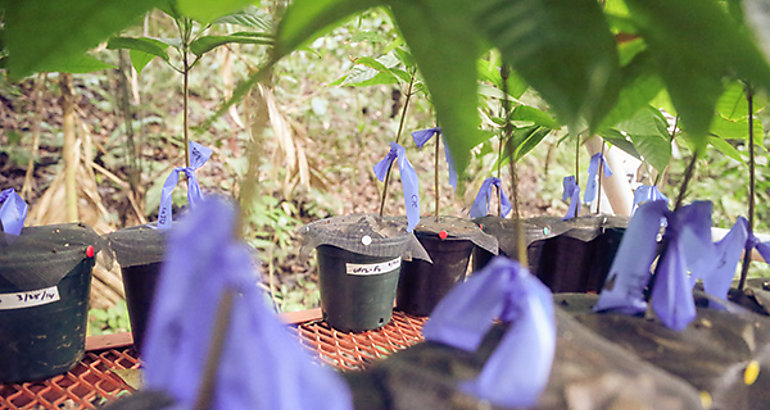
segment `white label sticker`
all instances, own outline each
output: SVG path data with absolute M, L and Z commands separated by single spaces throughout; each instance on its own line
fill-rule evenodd
M 60 300 L 60 297 L 57 286 L 47 287 L 49 288 L 13 293 L 4 293 L 0 294 L 0 310 L 6 310 L 19 309 L 37 306 L 55 302 Z
M 346 263 L 346 274 L 351 275 L 366 276 L 384 274 L 392 271 L 400 267 L 401 262 L 401 258 L 399 257 L 392 260 L 381 263 L 373 264 L 360 264 Z

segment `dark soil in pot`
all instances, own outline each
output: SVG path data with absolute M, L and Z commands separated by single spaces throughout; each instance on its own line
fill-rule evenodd
M 100 237 L 86 226 L 77 224 L 57 225 L 25 228 L 19 237 L 0 233 L 0 382 L 21 382 L 42 379 L 66 372 L 80 360 L 84 352 L 92 269 L 95 263 L 95 256 L 103 246 Z
M 396 308 L 409 314 L 420 316 L 428 316 L 439 302 L 455 284 L 464 280 L 471 254 L 476 242 L 485 247 L 490 254 L 497 250 L 495 239 L 484 234 L 476 224 L 468 220 L 454 217 L 442 217 L 437 223 L 433 217 L 424 217 L 415 230 L 415 235 L 431 257 L 432 263 L 420 260 L 403 263 L 398 286 Z
M 341 331 L 354 332 L 376 329 L 386 325 L 391 319 L 396 290 L 402 259 L 420 258 L 430 259 L 413 234 L 406 232 L 406 223 L 398 218 L 382 217 L 370 214 L 329 218 L 314 222 L 302 228 L 303 244 L 301 252 L 304 256 L 313 248 L 317 249 L 321 298 L 321 306 L 325 319 L 330 326 Z
M 163 256 L 165 251 L 165 232 L 148 225 L 143 225 L 119 230 L 108 235 L 107 237 L 120 265 L 129 316 L 135 347 L 141 353 L 155 291 L 162 265 Z

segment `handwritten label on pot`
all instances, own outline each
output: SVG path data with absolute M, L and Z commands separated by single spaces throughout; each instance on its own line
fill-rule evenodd
M 401 263 L 401 258 L 399 257 L 392 260 L 381 263 L 373 264 L 360 264 L 346 263 L 346 273 L 349 275 L 366 276 L 384 274 L 393 271 L 400 267 Z
M 6 310 L 19 309 L 37 306 L 55 302 L 61 300 L 57 286 L 53 286 L 48 288 L 12 293 L 0 293 L 0 310 Z

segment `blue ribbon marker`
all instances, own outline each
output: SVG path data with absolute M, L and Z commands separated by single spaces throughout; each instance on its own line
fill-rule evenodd
M 496 177 L 488 177 L 483 182 L 470 211 L 470 218 L 477 218 L 485 216 L 489 213 L 489 209 L 494 187 L 497 187 L 500 193 L 500 198 L 502 217 L 505 217 L 513 209 L 506 195 L 502 190 L 502 184 L 500 179 Z
M 419 185 L 416 171 L 406 157 L 406 149 L 400 145 L 394 142 L 390 142 L 390 150 L 382 160 L 373 167 L 373 171 L 379 180 L 383 182 L 388 169 L 397 157 L 404 195 L 405 206 L 407 217 L 407 231 L 411 233 L 420 220 L 420 208 Z
M 417 131 L 411 133 L 414 141 L 418 148 L 422 148 L 434 135 L 440 135 L 444 144 L 444 149 L 446 161 L 448 164 L 449 182 L 455 191 L 457 188 L 457 173 L 455 169 L 453 159 L 450 151 L 445 139 L 441 133 L 441 127 L 435 127 Z
M 566 220 L 577 217 L 580 211 L 580 187 L 577 185 L 575 176 L 568 176 L 563 179 L 563 190 L 562 201 L 566 201 L 569 200 L 569 207 L 567 212 L 563 219 Z
M 192 210 L 203 198 L 203 196 L 195 175 L 195 171 L 205 164 L 212 154 L 211 149 L 190 140 L 189 146 L 190 156 L 190 167 L 178 167 L 174 168 L 165 181 L 162 188 L 161 199 L 159 210 L 158 225 L 158 229 L 170 229 L 172 222 L 172 193 L 178 183 L 179 173 L 184 173 L 187 180 L 187 194 L 189 206 Z
M 191 409 L 196 404 L 215 328 L 217 306 L 225 291 L 235 292 L 222 350 L 217 365 L 211 409 L 317 409 L 348 410 L 352 408 L 351 394 L 343 380 L 329 368 L 316 365 L 284 325 L 266 305 L 264 292 L 258 287 L 259 276 L 254 267 L 252 250 L 233 233 L 236 213 L 232 206 L 217 198 L 206 198 L 170 231 L 166 255 L 152 307 L 143 356 L 147 389 L 164 391 L 176 400 L 173 409 Z
M 10 234 L 19 236 L 23 228 L 25 219 L 27 215 L 28 207 L 26 203 L 16 192 L 14 188 L 9 188 L 0 192 L 0 220 L 4 232 Z
M 634 194 L 634 198 L 632 208 L 632 215 L 636 210 L 638 205 L 644 202 L 649 201 L 664 200 L 668 205 L 669 201 L 669 198 L 665 196 L 662 192 L 660 192 L 657 186 L 640 185 L 635 191 Z
M 584 196 L 584 203 L 591 203 L 596 197 L 598 189 L 598 175 L 599 163 L 601 162 L 603 166 L 603 170 L 606 177 L 611 177 L 612 172 L 604 156 L 600 153 L 596 153 L 591 157 L 588 172 L 588 180 Z
M 666 246 L 658 264 L 651 298 L 653 310 L 667 327 L 677 330 L 683 330 L 696 314 L 692 290 L 692 284 L 687 275 L 687 269 L 696 270 L 701 266 L 714 265 L 714 246 L 711 240 L 711 202 L 697 201 L 690 205 L 683 207 L 675 213 L 668 210 L 664 200 L 642 203 L 631 220 L 621 243 L 594 311 L 614 311 L 627 314 L 640 314 L 646 310 L 647 305 L 643 297 L 643 290 L 650 277 L 650 267 L 656 253 L 657 245 L 656 239 L 659 231 L 661 218 L 666 218 L 667 224 L 665 235 Z
M 496 257 L 488 265 L 465 282 L 458 285 L 437 305 L 423 329 L 423 334 L 427 340 L 446 344 L 467 351 L 475 351 L 496 318 L 512 324 L 487 362 L 476 380 L 463 382 L 460 387 L 465 392 L 490 401 L 494 405 L 516 408 L 534 406 L 547 384 L 555 352 L 556 334 L 552 296 L 550 290 L 518 263 L 503 257 Z

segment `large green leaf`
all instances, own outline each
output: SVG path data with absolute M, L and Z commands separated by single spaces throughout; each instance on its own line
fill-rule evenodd
M 577 133 L 582 118 L 592 131 L 617 100 L 620 72 L 616 45 L 597 0 L 478 0 L 478 27 L 484 29 L 492 43 L 500 49 L 504 60 L 513 66 L 517 73 L 542 95 L 562 122 L 568 125 L 572 133 Z
M 511 119 L 517 121 L 524 121 L 531 122 L 532 125 L 540 126 L 551 129 L 556 129 L 560 127 L 560 124 L 552 117 L 547 113 L 534 107 L 527 105 L 519 105 L 513 110 Z
M 204 23 L 212 22 L 216 19 L 225 15 L 239 10 L 253 3 L 251 0 L 177 0 L 178 7 L 182 14 L 189 17 Z
M 71 56 L 65 60 L 51 62 L 44 65 L 38 65 L 37 71 L 42 72 L 79 73 L 87 73 L 99 71 L 106 69 L 115 68 L 115 66 L 104 62 L 86 54 L 77 55 Z
M 468 164 L 471 149 L 483 141 L 483 135 L 478 131 L 479 117 L 477 113 L 477 76 L 476 61 L 480 54 L 481 39 L 474 25 L 471 3 L 463 0 L 425 0 L 418 2 L 410 0 L 392 0 L 391 6 L 396 22 L 408 44 L 430 93 L 432 102 L 436 109 L 436 115 L 453 157 L 457 171 L 462 174 Z
M 553 129 L 546 127 L 529 127 L 526 129 L 518 129 L 514 131 L 513 136 L 516 145 L 514 157 L 517 161 L 521 159 L 541 142 Z
M 156 56 L 142 51 L 134 50 L 130 50 L 129 53 L 130 59 L 135 69 L 139 75 L 143 70 Z
M 227 35 L 218 35 L 202 36 L 190 43 L 190 51 L 199 56 L 221 45 L 233 43 L 247 44 L 266 45 L 272 44 L 272 40 L 269 35 L 261 33 L 238 32 Z
M 622 70 L 622 88 L 617 103 L 602 121 L 599 127 L 600 130 L 617 125 L 617 124 L 630 118 L 640 110 L 646 107 L 649 103 L 660 91 L 663 87 L 662 81 L 656 74 L 652 63 L 648 53 L 643 53 L 638 55 L 626 66 Z
M 679 115 L 683 129 L 687 130 L 696 149 L 702 149 L 706 143 L 706 138 L 714 112 L 714 108 L 722 92 L 722 78 L 729 74 L 765 87 L 770 86 L 770 69 L 749 37 L 723 8 L 712 0 L 701 0 L 696 3 L 686 0 L 626 0 L 633 20 L 647 44 Z
M 708 143 L 714 147 L 728 157 L 740 162 L 745 164 L 745 162 L 739 151 L 734 148 L 731 144 L 722 138 L 718 137 L 708 137 Z
M 167 61 L 169 58 L 166 50 L 168 46 L 167 44 L 157 39 L 146 37 L 114 37 L 109 40 L 107 45 L 108 49 L 124 49 L 137 50 L 157 56 Z
M 278 59 L 312 40 L 331 28 L 333 23 L 337 22 L 355 13 L 384 4 L 382 0 L 295 0 L 287 8 L 278 26 L 274 51 L 274 59 Z
M 73 65 L 68 59 L 75 58 L 105 39 L 136 21 L 142 14 L 163 1 L 161 0 L 77 0 L 63 1 L 26 0 L 6 2 L 5 9 L 6 46 L 9 54 L 7 67 L 12 78 L 18 78 L 59 65 Z
M 213 24 L 229 24 L 238 25 L 255 29 L 265 32 L 272 32 L 273 29 L 269 14 L 260 9 L 252 7 L 249 7 L 244 10 L 223 16 L 213 21 Z
M 667 131 L 667 124 L 665 119 L 658 110 L 652 107 L 646 109 L 640 110 L 630 119 L 619 124 L 617 128 L 628 135 L 636 150 L 643 157 L 641 158 L 647 162 L 661 173 L 669 163 L 671 156 L 671 144 L 670 137 Z
M 167 44 L 157 39 L 146 37 L 132 38 L 134 37 L 113 37 L 108 42 L 107 48 L 112 49 L 129 49 L 132 64 L 139 74 L 142 70 L 154 57 L 159 57 L 168 63 L 169 59 L 166 49 L 169 48 Z

